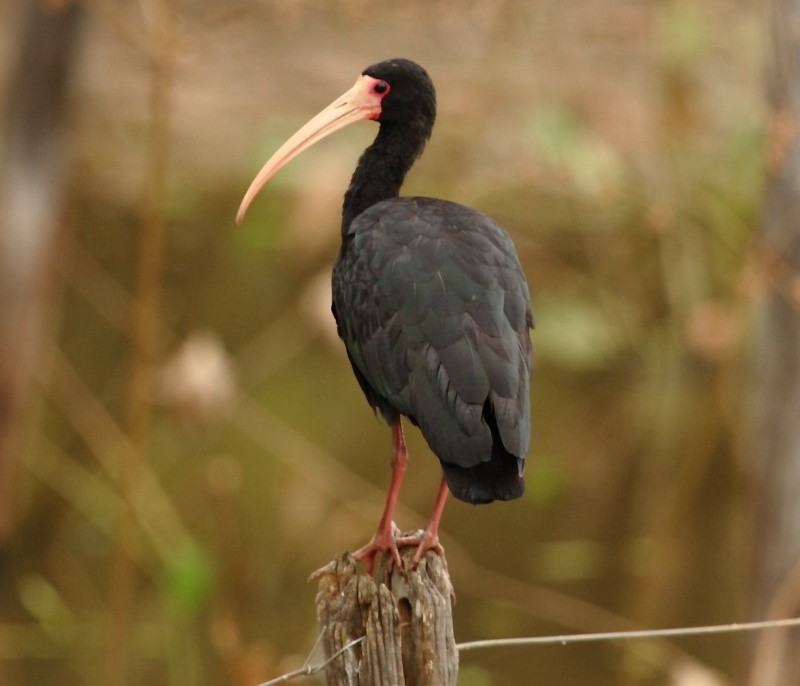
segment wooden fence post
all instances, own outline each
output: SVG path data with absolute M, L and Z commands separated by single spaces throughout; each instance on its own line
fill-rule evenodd
M 404 569 L 393 569 L 390 574 L 384 566 L 373 576 L 359 572 L 352 557 L 346 553 L 337 557 L 332 571 L 320 578 L 317 599 L 317 610 L 326 658 L 331 656 L 350 642 L 364 635 L 365 639 L 330 662 L 326 672 L 328 686 L 455 686 L 458 669 L 458 653 L 455 646 L 452 618 L 453 591 L 444 558 L 428 550 L 415 570 L 408 572 L 415 547 L 400 549 Z

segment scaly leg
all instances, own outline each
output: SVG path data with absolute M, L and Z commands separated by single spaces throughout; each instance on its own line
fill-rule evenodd
M 397 528 L 393 521 L 393 514 L 398 498 L 400 488 L 404 477 L 408 460 L 408 455 L 404 439 L 401 421 L 401 416 L 397 414 L 392 424 L 392 455 L 391 459 L 392 475 L 382 516 L 375 534 L 367 544 L 352 554 L 356 561 L 365 560 L 365 567 L 368 574 L 373 572 L 376 553 L 385 552 L 390 554 L 394 563 L 401 564 L 399 553 L 395 540 L 398 532 Z M 332 570 L 332 563 L 317 570 L 310 575 L 309 580 L 315 579 Z
M 413 557 L 413 564 L 417 565 L 427 550 L 432 550 L 444 559 L 444 551 L 439 542 L 438 532 L 442 515 L 449 491 L 446 481 L 443 477 L 439 489 L 429 521 L 425 529 L 406 536 L 398 537 L 395 542 L 398 547 L 416 545 L 417 549 Z

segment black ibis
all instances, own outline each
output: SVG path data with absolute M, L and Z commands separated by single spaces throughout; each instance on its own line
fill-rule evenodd
M 437 532 L 448 491 L 469 504 L 514 499 L 523 494 L 523 466 L 530 439 L 530 406 L 529 395 L 532 315 L 527 284 L 510 236 L 487 215 L 452 202 L 424 197 L 398 197 L 404 177 L 423 149 L 432 132 L 436 111 L 435 87 L 425 70 L 408 59 L 389 59 L 367 67 L 351 88 L 298 130 L 263 166 L 244 196 L 236 218 L 239 224 L 255 195 L 281 167 L 319 140 L 357 120 L 373 120 L 380 124 L 375 141 L 363 152 L 344 197 L 341 231 L 342 242 L 332 273 L 332 311 L 356 378 L 368 402 L 392 427 L 392 476 L 383 514 L 373 539 L 354 554 L 371 572 L 377 552 L 389 553 L 398 562 L 398 546 L 416 545 L 415 562 L 430 548 L 442 554 Z M 427 528 L 411 536 L 400 536 L 392 518 L 407 460 L 401 415 L 417 426 L 442 465 L 443 477 Z

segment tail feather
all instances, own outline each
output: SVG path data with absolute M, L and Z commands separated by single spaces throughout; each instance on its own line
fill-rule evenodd
M 460 500 L 474 504 L 488 503 L 497 500 L 511 500 L 519 497 L 524 493 L 523 469 L 524 463 L 522 459 L 507 452 L 501 444 L 495 444 L 490 460 L 470 468 L 465 468 L 442 462 L 443 473 L 452 494 Z
M 497 500 L 510 500 L 520 497 L 524 491 L 524 459 L 507 451 L 503 443 L 497 425 L 497 421 L 491 403 L 487 400 L 483 409 L 483 418 L 490 428 L 493 443 L 490 459 L 471 467 L 462 467 L 451 463 L 441 462 L 445 479 L 452 494 L 460 500 L 474 504 L 488 503 Z

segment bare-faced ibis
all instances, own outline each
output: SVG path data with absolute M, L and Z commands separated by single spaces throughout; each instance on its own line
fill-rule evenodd
M 424 197 L 398 197 L 404 178 L 431 135 L 436 111 L 435 89 L 425 69 L 406 59 L 389 59 L 366 68 L 355 85 L 297 131 L 266 163 L 247 190 L 236 217 L 239 224 L 255 195 L 272 176 L 292 158 L 331 133 L 357 120 L 374 120 L 380 124 L 375 141 L 363 152 L 345 195 L 341 227 L 342 243 L 332 273 L 332 310 L 355 375 L 370 405 L 392 426 L 392 477 L 383 514 L 373 539 L 354 554 L 371 571 L 376 553 L 382 551 L 399 560 L 398 546 L 417 545 L 416 562 L 428 548 L 441 552 L 437 533 L 448 491 L 469 504 L 514 499 L 523 494 L 523 466 L 530 439 L 530 408 L 529 393 L 532 315 L 527 284 L 511 239 L 490 217 L 454 202 Z M 443 477 L 427 529 L 402 537 L 391 519 L 408 460 L 400 418 L 404 415 L 418 427 L 442 465 Z

